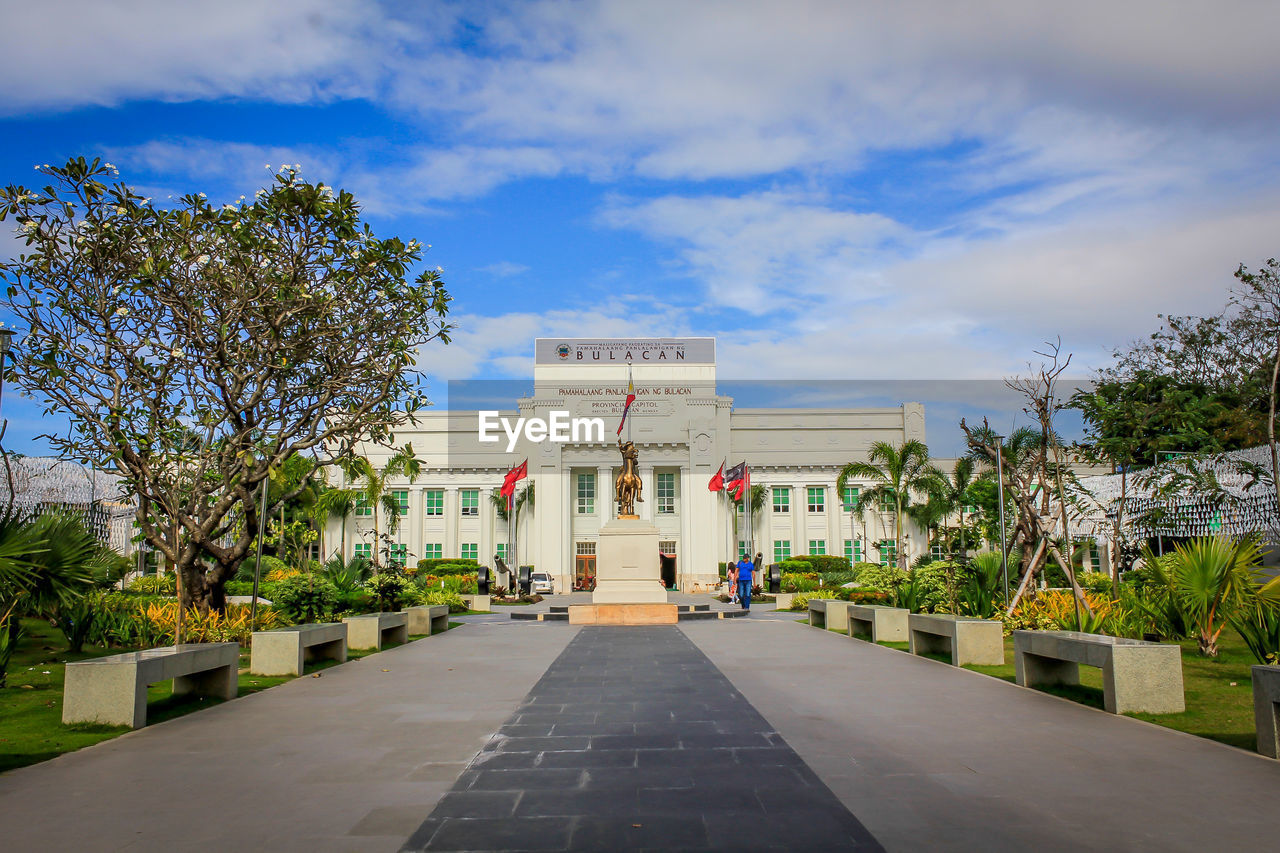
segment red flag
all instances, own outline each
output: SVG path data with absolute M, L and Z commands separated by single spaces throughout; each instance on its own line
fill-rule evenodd
M 508 471 L 504 478 L 500 493 L 508 498 L 509 505 L 514 494 L 517 481 L 527 478 L 527 458 L 520 465 L 515 467 Z
M 743 495 L 749 492 L 750 488 L 750 479 L 749 468 L 743 463 L 743 476 L 741 480 L 736 481 L 737 489 L 733 496 L 736 502 L 743 499 Z
M 710 480 L 708 486 L 709 491 L 718 492 L 724 490 L 724 472 L 725 462 L 723 462 L 718 471 Z
M 625 401 L 623 414 L 617 431 L 617 435 L 620 436 L 631 406 L 636 399 L 636 395 L 633 393 L 628 393 Z

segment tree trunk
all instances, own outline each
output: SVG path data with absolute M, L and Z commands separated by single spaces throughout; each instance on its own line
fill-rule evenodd
M 1016 608 L 1020 600 L 1037 571 L 1041 561 L 1040 559 L 1045 550 L 1047 540 L 1047 536 L 1041 536 L 1031 560 L 1015 594 L 1009 603 L 1006 612 L 1006 616 L 1010 616 Z M 1024 548 L 1029 544 L 1024 541 Z
M 1065 566 L 1068 579 L 1079 606 L 1084 608 L 1085 611 L 1091 618 L 1093 614 L 1092 610 L 1084 596 L 1084 590 L 1078 585 L 1073 566 L 1068 562 L 1064 562 L 1063 557 L 1056 547 L 1051 545 L 1049 549 L 1052 556 Z

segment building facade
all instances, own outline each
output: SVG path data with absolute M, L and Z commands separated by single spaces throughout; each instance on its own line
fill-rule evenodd
M 471 557 L 491 566 L 494 555 L 552 573 L 558 591 L 571 589 L 595 574 L 595 548 L 601 526 L 616 516 L 614 481 L 620 466 L 619 440 L 632 440 L 638 449 L 642 494 L 636 514 L 659 527 L 661 552 L 674 559 L 676 585 L 687 592 L 705 590 L 718 582 L 718 564 L 748 551 L 762 553 L 766 563 L 804 554 L 840 554 L 855 561 L 892 562 L 893 514 L 873 507 L 861 515 L 850 512 L 852 500 L 871 483 L 856 483 L 844 496 L 836 493 L 836 477 L 847 462 L 866 459 L 871 443 L 925 440 L 924 407 L 914 402 L 891 408 L 808 409 L 792 408 L 739 408 L 717 389 L 714 338 L 630 340 L 537 339 L 532 394 L 486 417 L 513 425 L 520 419 L 600 418 L 604 433 L 569 435 L 567 441 L 535 440 L 523 432 L 508 450 L 508 435 L 498 427 L 495 441 L 480 441 L 480 411 L 430 412 L 396 432 L 396 445 L 411 444 L 422 470 L 413 483 L 403 479 L 391 485 L 399 507 L 399 527 L 392 537 L 391 556 L 413 562 L 420 558 Z M 749 537 L 747 521 L 707 485 L 723 463 L 732 466 L 746 461 L 753 484 L 765 486 L 764 505 L 753 516 Z M 526 459 L 533 500 L 524 505 L 513 532 L 492 498 L 507 471 Z M 346 521 L 347 556 L 373 551 L 374 509 L 362 508 Z M 907 559 L 928 551 L 919 530 L 907 523 Z M 363 452 L 377 468 L 391 455 L 387 448 L 365 447 Z M 620 437 L 616 435 L 629 387 L 636 395 Z M 341 540 L 341 522 L 333 521 L 325 536 L 330 548 Z

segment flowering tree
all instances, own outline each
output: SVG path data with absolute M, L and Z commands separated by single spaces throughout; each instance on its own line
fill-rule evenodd
M 138 523 L 145 539 L 177 567 L 184 604 L 205 610 L 223 605 L 223 586 L 246 557 L 263 523 L 257 499 L 268 481 L 294 453 L 310 458 L 314 471 L 348 454 L 357 441 L 388 441 L 397 421 L 424 404 L 414 364 L 418 347 L 434 339 L 448 343 L 448 296 L 437 269 L 409 279 L 411 265 L 421 260 L 421 244 L 374 237 L 351 194 L 304 182 L 288 167 L 252 200 L 215 208 L 202 193 L 184 197 L 166 210 L 113 179 L 114 166 L 81 158 L 60 167 L 37 167 L 48 183 L 39 190 L 11 185 L 0 191 L 0 219 L 14 218 L 26 239 L 26 253 L 0 267 L 8 292 L 0 301 L 14 315 L 22 337 L 10 367 L 18 383 L 72 423 L 68 435 L 48 437 L 63 456 L 119 471 L 139 500 Z M 267 512 L 309 485 L 304 476 L 291 491 L 272 489 Z

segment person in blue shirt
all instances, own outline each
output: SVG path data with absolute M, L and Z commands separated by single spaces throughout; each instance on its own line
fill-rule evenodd
M 738 593 L 743 610 L 749 611 L 753 572 L 754 566 L 745 552 L 737 565 L 738 587 Z

